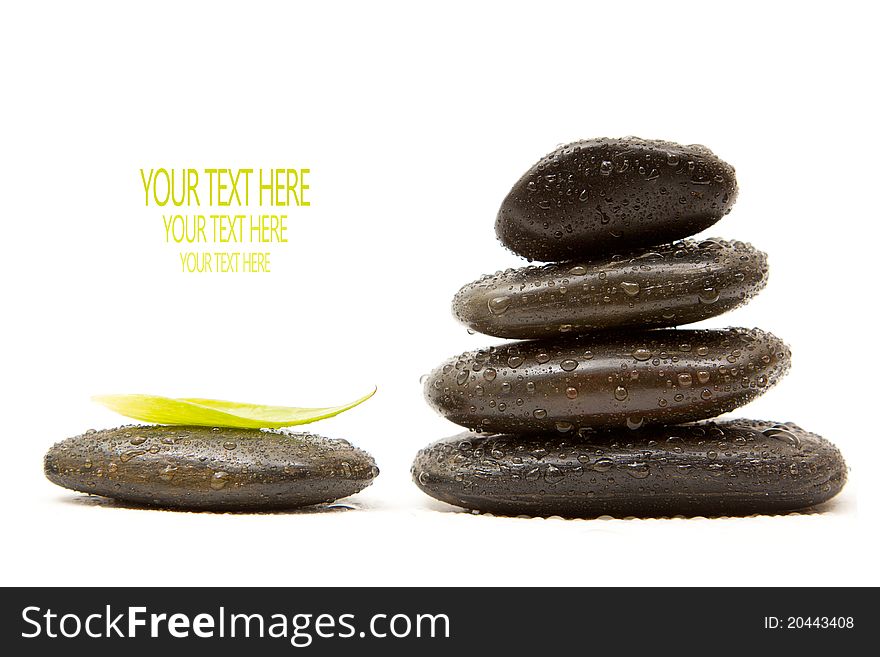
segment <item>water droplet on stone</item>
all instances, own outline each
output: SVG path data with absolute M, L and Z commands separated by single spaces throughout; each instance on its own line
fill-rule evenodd
M 592 469 L 598 472 L 606 472 L 613 467 L 613 461 L 608 458 L 600 458 L 593 464 Z
M 638 348 L 632 352 L 632 357 L 639 361 L 644 361 L 648 360 L 651 356 L 651 351 L 645 348 Z
M 120 461 L 125 463 L 132 459 L 145 454 L 145 450 L 129 450 L 120 455 Z
M 173 466 L 168 465 L 160 472 L 158 476 L 160 480 L 167 482 L 172 480 L 176 474 L 177 468 Z
M 761 432 L 768 437 L 785 442 L 797 449 L 801 449 L 801 442 L 797 435 L 790 431 L 781 427 L 772 427 Z
M 505 296 L 495 297 L 488 300 L 488 310 L 494 315 L 502 315 L 507 311 L 510 305 L 510 298 Z
M 633 282 L 621 282 L 620 287 L 624 292 L 627 296 L 634 296 L 639 295 L 640 287 L 639 283 Z
M 564 475 L 562 471 L 557 467 L 551 464 L 548 464 L 546 469 L 544 475 L 545 480 L 550 483 L 557 483 L 563 479 L 564 479 Z
M 635 479 L 645 479 L 650 473 L 650 469 L 647 463 L 630 463 L 625 468 L 625 472 Z
M 644 419 L 642 417 L 634 416 L 628 416 L 626 419 L 626 424 L 628 428 L 632 430 L 636 430 L 642 427 L 644 423 Z
M 720 292 L 713 287 L 709 287 L 704 289 L 699 293 L 698 297 L 700 302 L 704 304 L 712 304 L 716 302 L 720 297 Z
M 626 388 L 622 386 L 616 386 L 614 393 L 614 397 L 619 401 L 625 400 L 628 396 L 628 392 Z
M 564 371 L 568 372 L 572 371 L 578 367 L 578 361 L 571 359 L 566 359 L 561 362 L 560 366 Z

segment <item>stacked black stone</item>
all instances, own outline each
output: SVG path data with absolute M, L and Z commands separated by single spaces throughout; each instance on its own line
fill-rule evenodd
M 432 497 L 466 508 L 508 515 L 577 516 L 739 515 L 785 511 L 813 506 L 835 496 L 846 482 L 846 466 L 839 451 L 826 440 L 791 423 L 750 420 L 705 421 L 747 403 L 775 384 L 789 369 L 791 351 L 780 339 L 762 330 L 739 328 L 688 330 L 669 328 L 713 317 L 747 302 L 765 286 L 768 273 L 766 255 L 746 243 L 719 239 L 687 240 L 729 213 L 738 193 L 734 169 L 704 147 L 625 137 L 582 141 L 563 146 L 544 157 L 517 182 L 501 205 L 495 233 L 507 248 L 528 259 L 553 263 L 512 269 L 483 277 L 459 290 L 452 304 L 455 316 L 472 330 L 517 341 L 464 353 L 447 361 L 427 376 L 425 398 L 442 416 L 470 430 L 433 444 L 418 453 L 411 471 L 418 486 Z

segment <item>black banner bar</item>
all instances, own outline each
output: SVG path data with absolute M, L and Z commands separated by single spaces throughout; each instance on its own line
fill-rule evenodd
M 645 650 L 705 655 L 718 652 L 768 650 L 837 651 L 860 645 L 874 631 L 876 610 L 871 589 L 809 588 L 786 589 L 646 588 L 439 588 L 186 588 L 90 588 L 84 589 L 26 588 L 2 590 L 2 642 L 7 654 L 75 648 L 93 655 L 145 654 L 190 655 L 195 648 L 213 656 L 239 653 L 277 655 L 301 652 L 318 655 L 380 649 L 383 654 L 431 655 L 466 649 L 516 655 L 609 649 L 626 655 Z

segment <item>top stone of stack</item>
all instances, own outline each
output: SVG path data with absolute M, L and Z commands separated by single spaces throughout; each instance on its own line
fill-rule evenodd
M 530 260 L 561 261 L 671 242 L 697 233 L 712 225 L 729 212 L 736 198 L 737 188 L 734 168 L 700 145 L 683 146 L 672 142 L 629 137 L 584 140 L 562 146 L 547 155 L 527 171 L 513 187 L 503 202 L 496 219 L 496 233 L 500 241 L 512 251 Z

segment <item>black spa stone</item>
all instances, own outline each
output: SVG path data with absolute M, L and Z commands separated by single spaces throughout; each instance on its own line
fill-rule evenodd
M 434 443 L 418 453 L 411 470 L 416 484 L 430 496 L 456 506 L 503 515 L 586 517 L 600 516 L 743 515 L 783 512 L 815 506 L 835 496 L 845 484 L 847 469 L 840 452 L 830 442 L 795 425 L 755 420 L 735 420 L 697 424 L 648 428 L 637 431 L 616 430 L 581 436 L 554 433 L 534 436 L 477 434 L 466 432 Z
M 555 339 L 514 342 L 464 353 L 446 361 L 427 376 L 423 387 L 427 401 L 441 415 L 460 426 L 488 432 L 533 433 L 550 431 L 572 436 L 582 429 L 618 427 L 633 429 L 652 424 L 674 424 L 712 418 L 746 404 L 776 383 L 790 368 L 790 350 L 774 335 L 757 329 L 730 328 L 707 330 L 668 329 L 612 332 Z
M 45 472 L 50 481 L 63 487 L 132 504 L 196 510 L 231 511 L 256 511 L 294 508 L 332 501 L 354 494 L 369 485 L 378 474 L 376 464 L 370 455 L 343 440 L 330 439 L 311 434 L 261 430 L 183 426 L 125 426 L 114 429 L 88 432 L 55 444 L 45 456 Z
M 541 338 L 621 327 L 667 327 L 691 323 L 719 315 L 747 302 L 766 285 L 768 272 L 766 255 L 744 242 L 708 239 L 697 242 L 690 240 L 606 256 L 561 263 L 512 269 L 485 276 L 463 287 L 453 299 L 453 312 L 458 320 L 474 331 L 494 336 L 514 339 Z
M 666 243 L 692 235 L 709 227 L 730 211 L 738 192 L 734 169 L 703 146 L 627 137 L 620 139 L 590 139 L 561 146 L 544 157 L 524 174 L 504 199 L 496 219 L 496 233 L 501 242 L 512 251 L 531 260 L 558 261 L 615 253 L 634 248 Z

